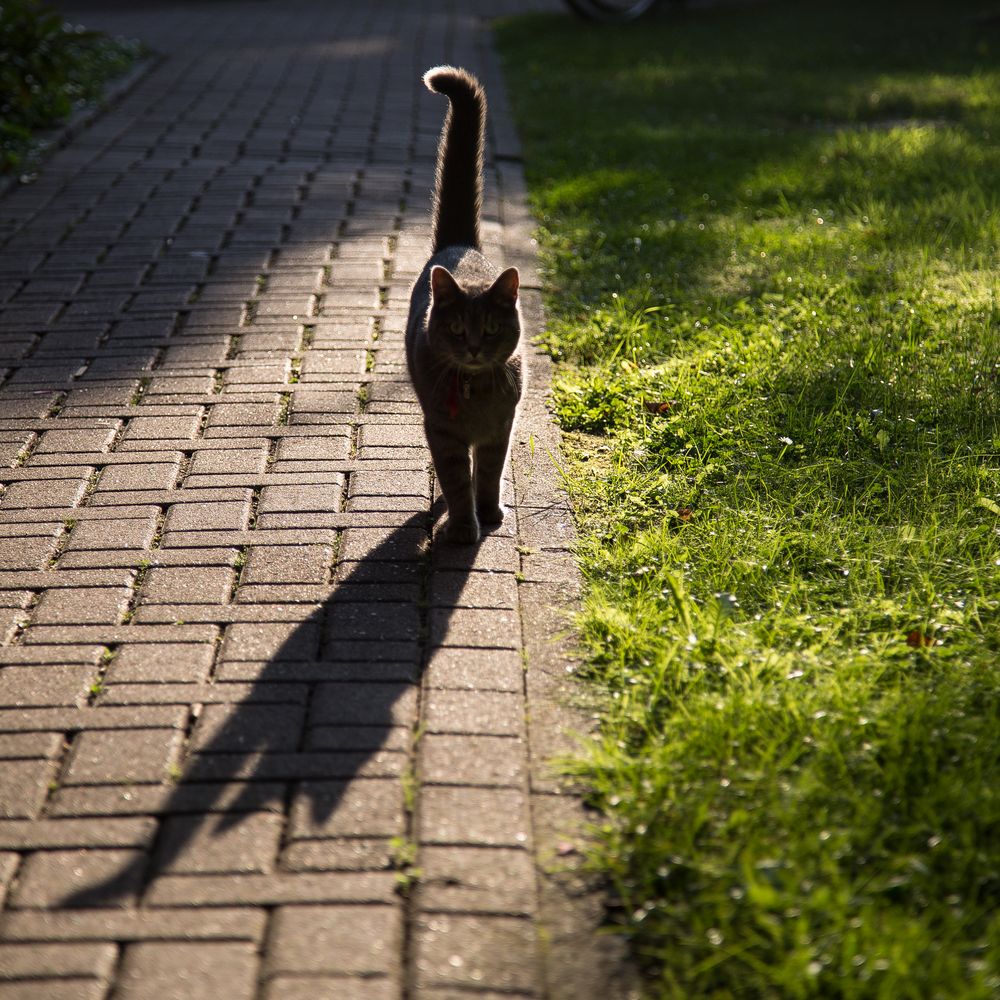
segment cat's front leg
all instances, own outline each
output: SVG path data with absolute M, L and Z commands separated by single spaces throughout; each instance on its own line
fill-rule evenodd
M 430 427 L 425 427 L 428 442 L 437 478 L 448 507 L 448 522 L 445 529 L 445 536 L 449 541 L 462 544 L 475 544 L 480 538 L 480 529 L 476 513 L 468 445 L 463 442 Z
M 473 448 L 473 475 L 475 494 L 475 506 L 479 521 L 484 525 L 500 525 L 504 518 L 504 511 L 500 504 L 501 479 L 508 451 L 509 431 L 504 440 L 478 444 Z

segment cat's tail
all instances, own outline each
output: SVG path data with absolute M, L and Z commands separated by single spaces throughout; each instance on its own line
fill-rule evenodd
M 440 66 L 427 70 L 422 79 L 431 91 L 446 95 L 450 102 L 439 143 L 436 172 L 433 225 L 433 253 L 454 245 L 481 248 L 479 231 L 483 188 L 483 165 L 486 105 L 485 92 L 476 78 L 465 70 L 448 66 Z

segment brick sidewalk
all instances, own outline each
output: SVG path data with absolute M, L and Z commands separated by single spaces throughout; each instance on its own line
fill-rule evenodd
M 410 284 L 426 259 L 435 146 L 446 104 L 419 85 L 425 68 L 446 61 L 478 72 L 491 98 L 491 144 L 484 231 L 490 253 L 522 268 L 525 311 L 537 328 L 541 314 L 519 156 L 495 56 L 475 4 L 295 0 L 145 5 L 96 3 L 71 12 L 90 26 L 145 39 L 159 53 L 128 93 L 46 162 L 35 181 L 0 198 L 0 875 L 0 1000 L 301 1000 L 626 997 L 615 940 L 595 934 L 603 901 L 574 869 L 581 808 L 546 772 L 545 760 L 571 746 L 565 654 L 553 640 L 576 593 L 569 513 L 550 459 L 559 443 L 543 409 L 545 361 L 538 359 L 515 446 L 508 522 L 471 551 L 438 544 L 428 455 L 405 371 L 402 341 Z M 492 15 L 530 8 L 530 0 L 479 4 Z

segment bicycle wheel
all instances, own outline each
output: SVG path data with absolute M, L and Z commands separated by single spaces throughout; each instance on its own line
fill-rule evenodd
M 654 7 L 659 0 L 566 0 L 571 9 L 580 16 L 590 20 L 606 22 L 622 22 L 632 20 L 639 17 Z

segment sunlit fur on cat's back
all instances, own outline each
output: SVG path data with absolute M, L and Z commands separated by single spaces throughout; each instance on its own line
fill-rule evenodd
M 444 67 L 429 71 L 424 78 L 429 88 L 449 96 L 449 107 L 439 146 L 435 189 L 433 253 L 412 289 L 406 336 L 407 367 L 423 412 L 428 444 L 449 510 L 448 538 L 471 543 L 479 538 L 480 524 L 497 524 L 503 516 L 499 503 L 500 476 L 524 379 L 517 270 L 500 270 L 482 252 L 479 234 L 482 179 L 485 97 L 477 81 L 465 71 Z

